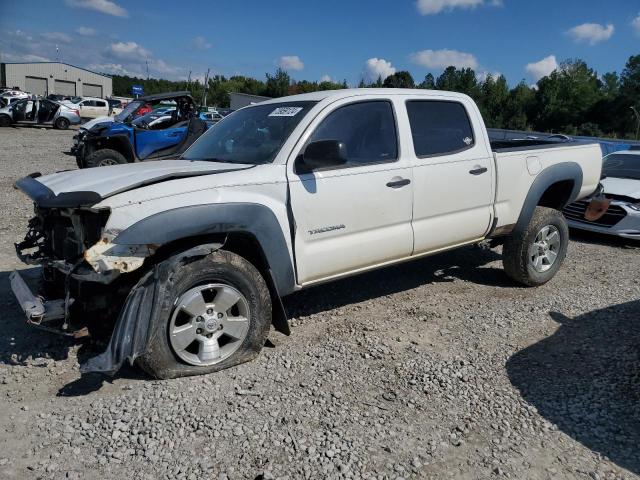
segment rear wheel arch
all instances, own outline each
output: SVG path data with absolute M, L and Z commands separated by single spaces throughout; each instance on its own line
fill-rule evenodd
M 538 175 L 532 184 L 526 197 L 514 230 L 523 232 L 529 224 L 537 207 L 545 207 L 560 210 L 577 198 L 583 181 L 583 174 L 581 166 L 574 162 L 563 162 L 547 168 Z

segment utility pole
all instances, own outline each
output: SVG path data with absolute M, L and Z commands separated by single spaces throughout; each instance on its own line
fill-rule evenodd
M 59 62 L 59 48 L 57 44 L 56 47 L 56 62 Z
M 187 90 L 190 91 L 191 75 L 192 71 L 189 71 L 187 82 Z
M 147 80 L 149 80 L 149 72 L 148 59 L 146 59 L 146 68 Z
M 635 115 L 637 122 L 635 137 L 636 140 L 638 140 L 640 131 L 640 115 L 638 111 L 637 111 L 635 107 L 631 106 L 630 108 L 633 112 Z
M 208 83 L 210 71 L 210 69 L 208 69 L 206 75 L 205 74 L 204 87 L 203 97 L 202 106 L 205 107 L 206 107 L 207 95 L 208 87 Z

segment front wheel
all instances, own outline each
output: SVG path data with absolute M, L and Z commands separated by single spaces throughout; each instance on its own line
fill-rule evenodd
M 521 232 L 516 232 L 506 240 L 503 249 L 503 265 L 508 276 L 518 282 L 528 286 L 537 286 L 542 285 L 553 278 L 561 266 L 566 255 L 569 238 L 568 226 L 564 217 L 559 211 L 544 207 L 537 207 L 527 227 Z
M 122 164 L 126 164 L 127 162 L 126 158 L 120 153 L 114 150 L 110 149 L 103 149 L 96 151 L 87 157 L 85 161 L 85 166 L 89 168 L 115 165 Z
M 150 340 L 146 352 L 136 361 L 140 367 L 154 377 L 164 379 L 215 372 L 253 359 L 262 348 L 271 324 L 271 301 L 269 291 L 265 281 L 257 269 L 245 259 L 231 252 L 220 250 L 173 270 L 166 281 L 166 298 L 160 300 L 169 306 L 152 319 Z

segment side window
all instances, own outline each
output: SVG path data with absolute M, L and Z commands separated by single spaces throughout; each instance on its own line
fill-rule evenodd
M 84 106 L 88 107 L 91 106 L 91 102 L 89 101 L 82 101 L 81 103 L 80 101 L 80 106 Z
M 103 107 L 101 108 L 107 107 L 107 106 L 106 102 L 98 101 L 95 102 L 98 107 Z
M 462 151 L 472 147 L 475 143 L 473 131 L 466 109 L 461 103 L 453 101 L 427 101 L 418 100 L 406 102 L 415 153 L 417 157 L 424 157 L 450 154 Z
M 362 164 L 385 162 L 390 162 L 397 159 L 397 139 L 395 119 L 391 102 L 383 101 L 368 101 L 351 104 L 338 108 L 326 117 L 311 136 L 308 143 L 323 140 L 336 140 L 345 144 L 347 153 L 348 165 L 355 166 Z

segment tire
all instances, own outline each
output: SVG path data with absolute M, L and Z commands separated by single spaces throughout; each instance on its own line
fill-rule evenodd
M 61 130 L 67 130 L 70 124 L 70 121 L 63 117 L 59 117 L 55 122 L 54 124 L 54 128 Z
M 271 300 L 267 284 L 257 269 L 243 257 L 224 250 L 218 250 L 204 257 L 186 264 L 178 262 L 172 268 L 167 277 L 164 298 L 159 299 L 164 305 L 151 320 L 149 340 L 146 351 L 136 361 L 137 365 L 154 378 L 163 379 L 212 373 L 252 360 L 257 356 L 265 342 L 271 323 Z M 205 320 L 198 323 L 198 318 L 202 318 L 196 308 L 192 308 L 197 302 L 188 303 L 193 291 L 199 290 L 211 293 L 210 286 L 220 286 L 239 294 L 246 303 L 244 310 L 239 302 L 227 310 L 217 326 L 208 324 L 223 315 L 208 308 Z M 184 348 L 173 338 L 173 332 L 186 330 L 202 333 Z M 206 307 L 225 308 L 218 305 L 219 292 L 212 297 L 203 296 Z M 226 327 L 234 323 L 244 325 L 244 336 L 239 340 L 240 335 Z M 212 340 L 204 337 L 219 334 L 220 338 L 214 339 L 219 346 L 216 354 L 207 357 L 211 351 Z M 247 323 L 228 321 L 233 318 L 241 318 L 246 315 Z M 227 329 L 235 335 L 227 337 Z M 200 354 L 204 354 L 204 361 L 200 361 Z M 194 330 L 194 325 L 202 327 Z
M 10 127 L 12 122 L 10 117 L 6 115 L 0 115 L 0 127 Z
M 88 156 L 85 160 L 85 167 L 89 168 L 114 165 L 121 164 L 126 164 L 127 162 L 126 158 L 123 155 L 116 151 L 111 149 L 102 149 L 95 152 Z
M 503 248 L 503 263 L 505 271 L 509 277 L 517 282 L 527 286 L 541 286 L 553 278 L 561 266 L 566 256 L 569 238 L 568 226 L 564 217 L 560 212 L 554 209 L 543 207 L 536 207 L 533 216 L 524 231 L 515 233 L 505 241 Z

